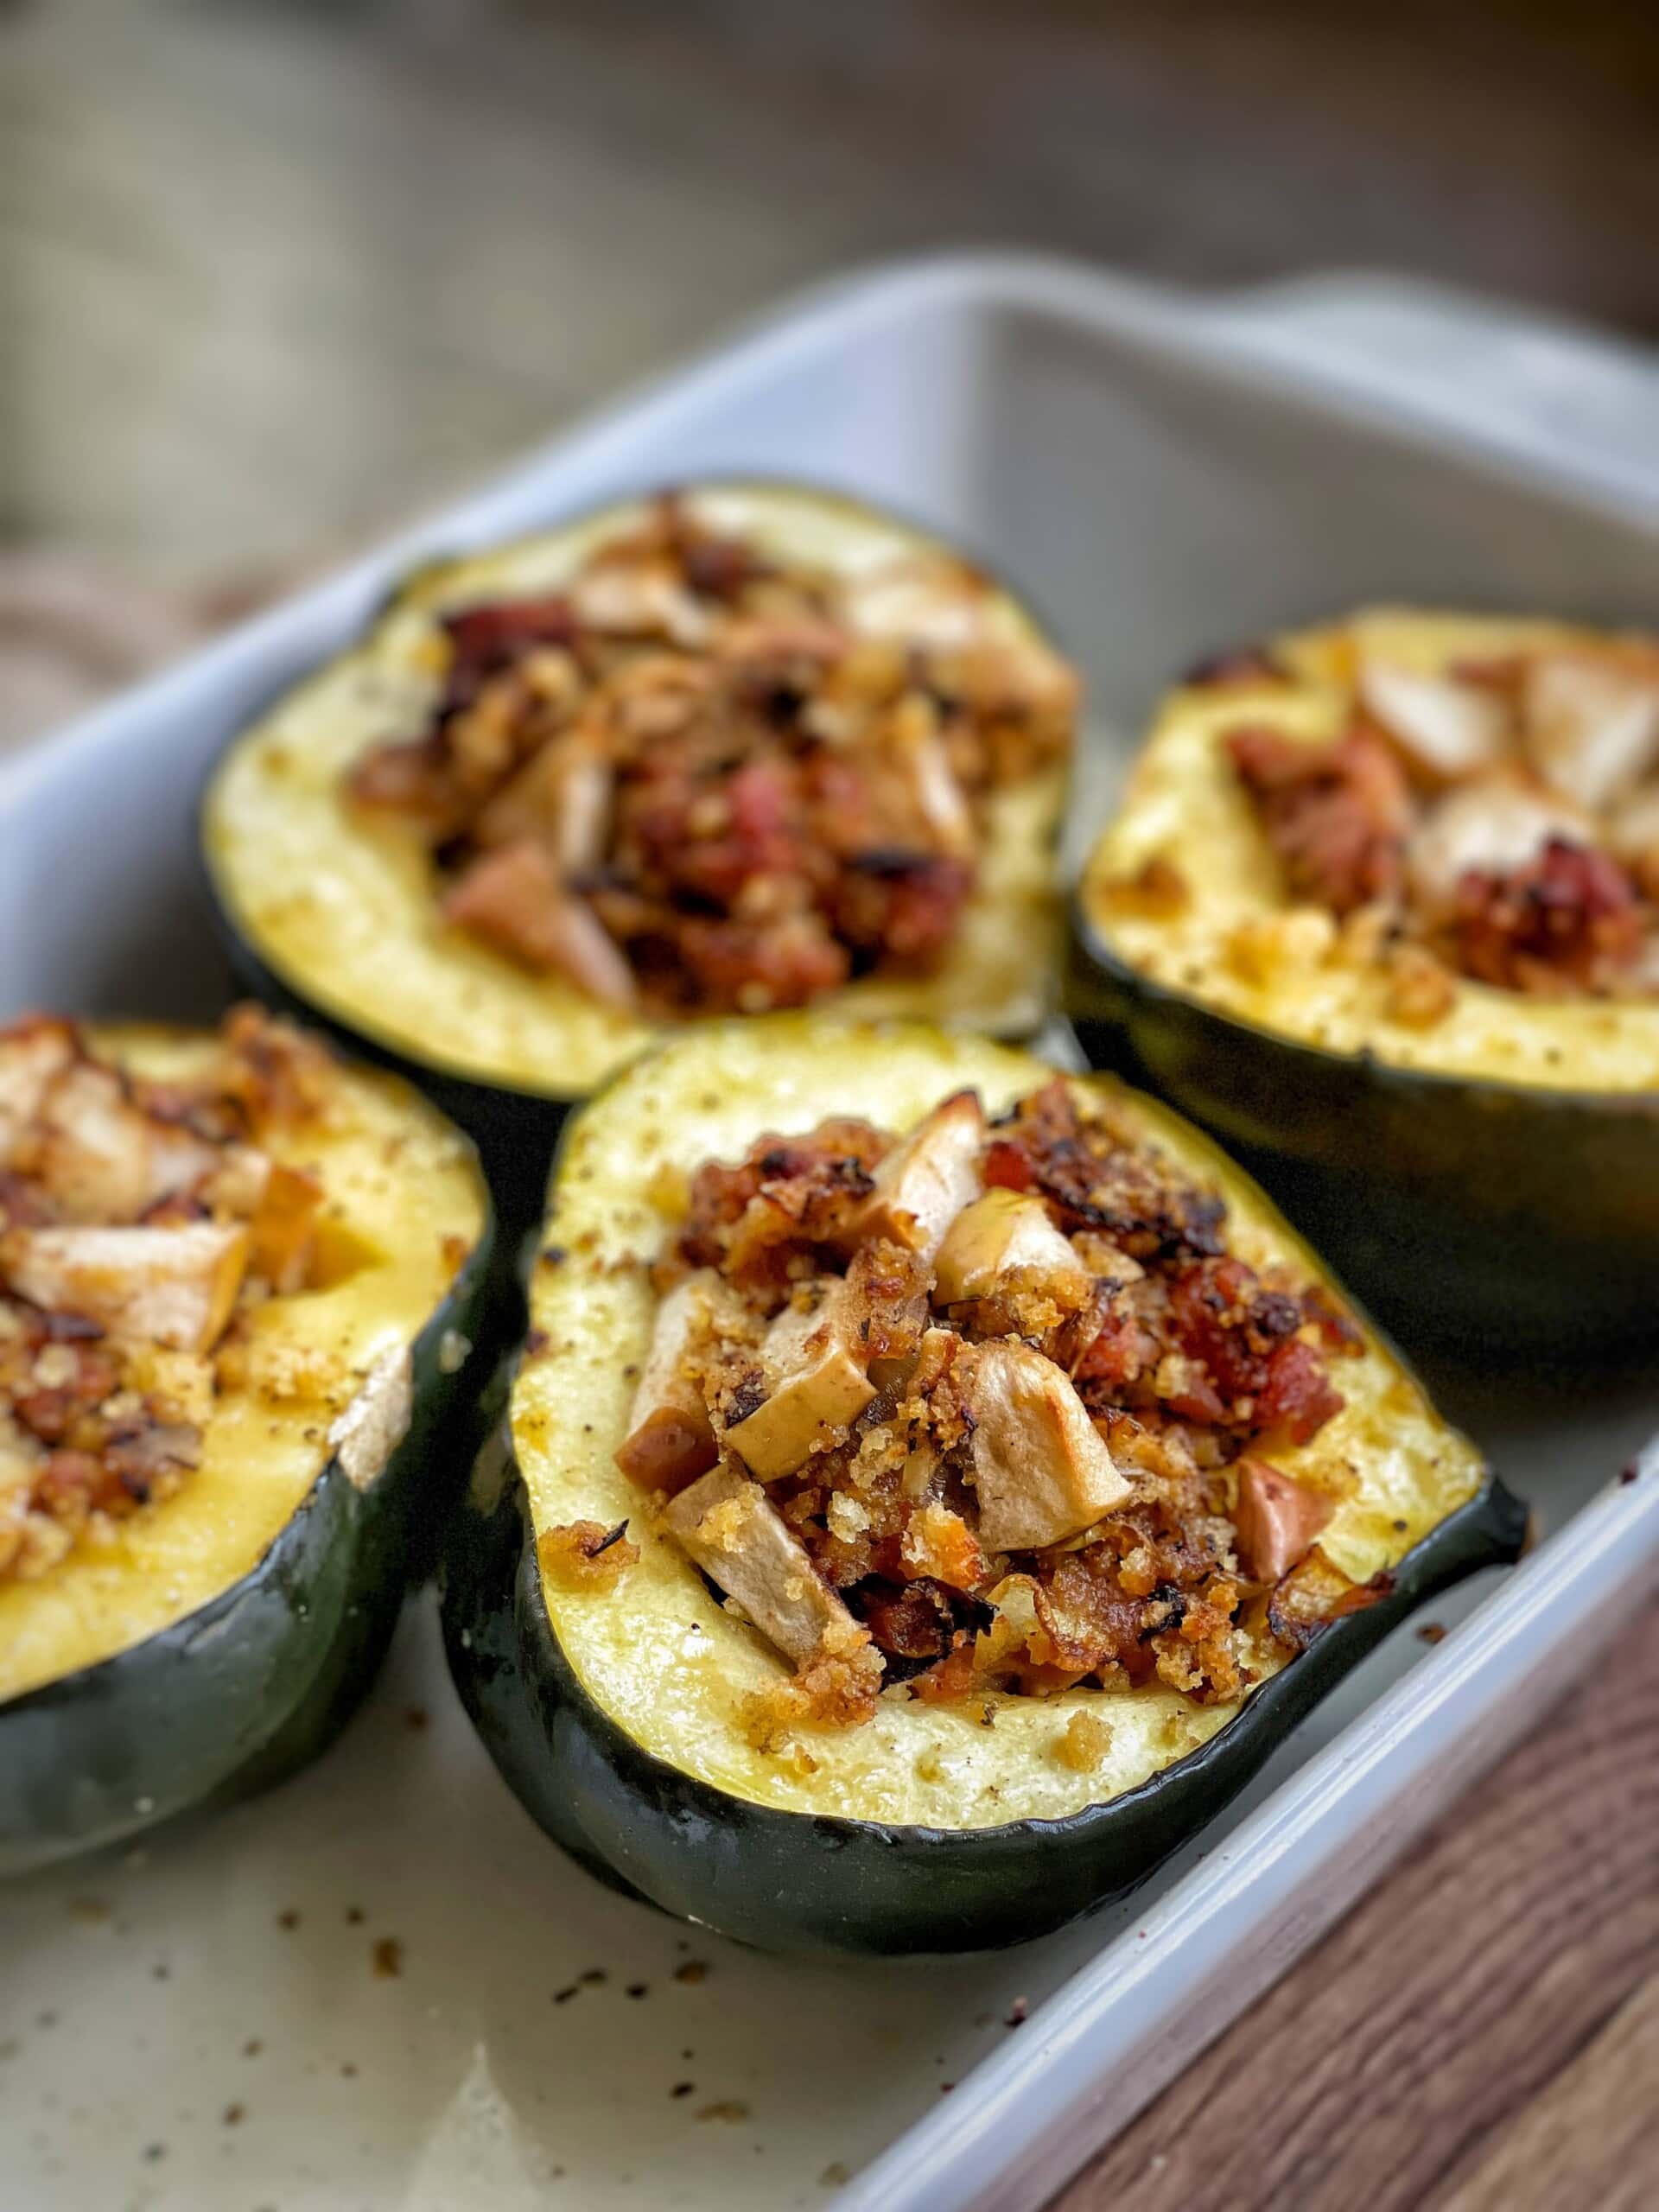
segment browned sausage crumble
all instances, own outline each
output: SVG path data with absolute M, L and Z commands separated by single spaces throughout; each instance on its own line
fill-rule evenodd
M 443 690 L 423 732 L 374 747 L 349 772 L 353 803 L 412 823 L 435 856 L 445 916 L 506 956 L 618 1007 L 661 1015 L 799 1006 L 869 972 L 925 972 L 938 964 L 978 879 L 989 798 L 1065 754 L 1078 704 L 1076 675 L 1036 639 L 1014 639 L 990 619 L 996 596 L 985 578 L 943 554 L 918 555 L 854 579 L 775 559 L 752 543 L 706 529 L 683 502 L 664 499 L 641 525 L 603 541 L 557 594 L 474 606 L 443 620 Z
M 704 1163 L 691 1182 L 687 1218 L 655 1268 L 661 1303 L 618 1465 L 652 1497 L 660 1524 L 795 1670 L 756 1737 L 797 1718 L 843 1725 L 867 1719 L 884 1688 L 929 1700 L 1161 1681 L 1200 1703 L 1234 1699 L 1249 1683 L 1244 1610 L 1270 1596 L 1286 1641 L 1304 1642 L 1312 1615 L 1370 1600 L 1317 1548 L 1336 1496 L 1287 1475 L 1272 1455 L 1313 1439 L 1343 1405 L 1331 1366 L 1363 1348 L 1357 1330 L 1320 1292 L 1279 1270 L 1260 1274 L 1228 1249 L 1226 1207 L 1093 1100 L 1057 1077 L 990 1125 L 971 1091 L 949 1098 L 902 1139 L 857 1120 L 827 1121 L 804 1136 L 763 1136 L 738 1164 Z
M 1456 974 L 1504 989 L 1543 995 L 1649 999 L 1659 993 L 1659 641 L 1611 639 L 1547 646 L 1433 673 L 1358 658 L 1349 728 L 1330 742 L 1307 742 L 1266 723 L 1243 723 L 1226 734 L 1227 751 L 1295 896 L 1354 922 L 1352 935 L 1395 966 L 1399 1017 L 1427 1024 L 1450 1011 Z M 1194 680 L 1231 681 L 1229 665 Z M 1246 672 L 1259 682 L 1266 663 Z
M 38 1579 L 81 1540 L 104 1540 L 115 1522 L 176 1492 L 199 1462 L 219 1380 L 216 1364 L 239 1315 L 261 1300 L 302 1287 L 310 1268 L 323 1193 L 313 1176 L 270 1158 L 261 1141 L 321 1111 L 329 1064 L 321 1047 L 251 1007 L 228 1014 L 213 1064 L 188 1083 L 148 1082 L 111 1063 L 73 1022 L 36 1014 L 0 1029 L 0 1580 Z

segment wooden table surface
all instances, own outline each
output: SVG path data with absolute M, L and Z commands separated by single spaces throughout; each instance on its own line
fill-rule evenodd
M 1649 2212 L 1659 2202 L 1659 1612 L 1656 1611 L 1377 1888 L 1054 2200 L 1052 2212 Z M 210 627 L 223 610 L 186 597 L 101 581 L 70 563 L 0 559 L 0 752 Z
M 1659 2202 L 1659 1615 L 1649 1614 L 1614 1659 L 1574 1691 L 1367 1898 L 1055 2199 L 1050 2212 L 1222 2212 L 1290 2206 L 1306 2212 L 1589 2212 L 1613 2207 L 1648 2212 Z

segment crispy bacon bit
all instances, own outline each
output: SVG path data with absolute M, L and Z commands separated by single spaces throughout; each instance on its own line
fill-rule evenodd
M 1036 1187 L 1037 1177 L 1029 1155 L 1019 1142 L 998 1136 L 988 1145 L 984 1156 L 984 1180 L 988 1188 L 997 1187 L 1027 1192 Z
M 717 1266 L 734 1281 L 785 1278 L 791 1244 L 828 1245 L 842 1242 L 874 1189 L 874 1170 L 890 1148 L 891 1141 L 863 1122 L 827 1121 L 807 1138 L 761 1137 L 735 1168 L 709 1161 L 699 1169 L 691 1185 L 687 1220 L 678 1244 L 683 1258 L 693 1266 Z
M 568 598 L 555 594 L 541 598 L 475 607 L 448 615 L 442 625 L 451 653 L 446 705 L 450 713 L 475 696 L 482 679 L 509 665 L 533 645 L 570 645 L 578 636 L 578 625 Z
M 1160 1359 L 1158 1338 L 1129 1312 L 1110 1311 L 1072 1369 L 1073 1380 L 1082 1388 L 1098 1384 L 1106 1395 L 1121 1397 Z
M 698 1473 L 664 1509 L 662 1523 L 797 1671 L 752 1714 L 756 1741 L 780 1750 L 802 1720 L 855 1723 L 885 1678 L 928 1701 L 1159 1681 L 1198 1702 L 1236 1697 L 1243 1687 L 1237 1616 L 1246 1583 L 1277 1585 L 1322 1527 L 1330 1503 L 1246 1452 L 1262 1439 L 1286 1448 L 1307 1441 L 1342 1408 L 1326 1362 L 1364 1350 L 1361 1333 L 1319 1287 L 1261 1274 L 1224 1249 L 1225 1207 L 1057 1077 L 988 1129 L 973 1093 L 949 1098 L 899 1141 L 857 1122 L 828 1122 L 802 1137 L 763 1136 L 735 1166 L 708 1161 L 692 1177 L 682 1223 L 655 1274 L 664 1295 L 620 1464 L 656 1450 L 650 1425 L 671 1414 Z M 830 1669 L 823 1637 L 855 1629 L 867 1640 Z
M 1325 745 L 1298 741 L 1273 728 L 1247 725 L 1232 731 L 1226 742 L 1233 765 L 1256 804 L 1266 833 L 1281 862 L 1292 893 L 1344 914 L 1395 892 L 1400 883 L 1410 814 L 1408 786 L 1397 759 L 1382 737 L 1363 726 Z
M 1019 1146 L 1027 1165 L 1031 1184 L 1052 1202 L 1062 1228 L 1071 1233 L 1090 1229 L 1112 1236 L 1135 1260 L 1191 1256 L 1220 1251 L 1219 1228 L 1225 1211 L 1219 1198 L 1178 1181 L 1152 1150 L 1106 1141 L 1099 1129 L 1085 1135 L 1079 1122 L 1075 1096 L 1064 1077 L 1056 1077 L 998 1127 L 1001 1142 Z
M 1198 1263 L 1181 1271 L 1171 1283 L 1169 1300 L 1174 1344 L 1202 1370 L 1202 1379 L 1186 1382 L 1173 1399 L 1174 1409 L 1257 1434 L 1281 1433 L 1294 1444 L 1306 1443 L 1342 1407 L 1344 1401 L 1330 1382 L 1320 1352 L 1300 1337 L 1305 1319 L 1300 1300 L 1264 1287 L 1245 1263 L 1230 1258 Z
M 74 1027 L 35 1017 L 0 1030 L 0 1580 L 35 1578 L 58 1564 L 81 1535 L 173 1495 L 200 1461 L 215 1395 L 213 1353 L 248 1282 L 258 1297 L 301 1288 L 309 1266 L 323 1194 L 313 1177 L 274 1160 L 253 1141 L 284 1124 L 307 1122 L 322 1104 L 328 1063 L 317 1046 L 245 1007 L 226 1017 L 220 1054 L 202 1078 L 187 1084 L 147 1083 L 99 1059 Z
M 911 850 L 877 848 L 859 853 L 842 873 L 832 912 L 836 934 L 855 951 L 874 954 L 895 967 L 925 968 L 941 957 L 973 887 L 973 870 L 965 860 Z
M 948 1649 L 957 1622 L 950 1592 L 936 1582 L 920 1578 L 899 1588 L 874 1581 L 861 1595 L 861 1613 L 876 1646 L 886 1654 L 905 1660 L 928 1661 L 942 1656 Z
M 973 892 L 988 799 L 1065 753 L 1076 716 L 1076 681 L 1046 650 L 994 631 L 983 587 L 948 562 L 906 563 L 884 600 L 880 576 L 847 581 L 767 560 L 748 543 L 705 530 L 683 502 L 668 499 L 639 529 L 601 543 L 562 594 L 463 609 L 443 620 L 448 667 L 427 730 L 381 744 L 351 766 L 346 785 L 357 806 L 407 817 L 438 860 L 447 917 L 513 959 L 563 974 L 602 1001 L 662 1014 L 801 1006 L 871 969 L 930 969 L 939 961 Z
M 1607 987 L 1641 950 L 1642 916 L 1635 884 L 1627 872 L 1605 854 L 1555 837 L 1535 863 L 1502 876 L 1471 870 L 1459 881 L 1452 928 L 1460 963 L 1470 976 L 1502 988 L 1546 994 L 1568 988 L 1587 990 Z

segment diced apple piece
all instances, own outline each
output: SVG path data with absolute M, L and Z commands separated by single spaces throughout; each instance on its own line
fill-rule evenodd
M 1091 1280 L 1066 1236 L 1053 1224 L 1041 1198 L 1000 1186 L 986 1192 L 958 1213 L 936 1256 L 935 1303 L 944 1306 L 990 1295 L 1010 1276 L 1019 1272 L 1037 1283 L 1051 1281 L 1081 1302 Z
M 67 1068 L 48 1087 L 38 1109 L 36 1137 L 29 1151 L 29 1169 L 63 1215 L 73 1220 L 108 1224 L 132 1221 L 164 1198 L 189 1189 L 219 1166 L 219 1152 L 185 1128 L 156 1124 L 133 1105 L 111 1069 L 83 1060 Z
M 142 1211 L 149 1192 L 150 1122 L 132 1105 L 111 1069 L 83 1060 L 66 1071 L 50 1087 L 41 1104 L 34 1173 L 57 1201 L 86 1218 L 118 1222 Z
M 575 734 L 554 738 L 534 754 L 481 812 L 474 834 L 485 847 L 507 844 L 527 836 L 543 847 L 557 874 L 564 878 L 596 866 L 603 855 L 613 804 L 613 778 L 610 766 L 586 742 Z
M 242 1226 L 193 1222 L 181 1226 L 56 1227 L 15 1230 L 0 1240 L 0 1274 L 20 1295 L 46 1310 L 73 1313 L 92 1321 L 111 1338 L 200 1354 L 212 1349 L 228 1321 L 248 1261 L 249 1236 Z
M 1554 837 L 1589 842 L 1594 831 L 1580 810 L 1519 773 L 1496 771 L 1451 792 L 1432 807 L 1411 839 L 1407 854 L 1407 866 L 1420 895 L 1433 906 L 1450 906 L 1464 873 L 1474 869 L 1501 874 L 1526 866 L 1539 857 Z
M 983 582 L 964 566 L 924 560 L 900 559 L 850 577 L 842 595 L 847 617 L 862 636 L 901 639 L 908 649 L 953 650 L 969 647 L 986 640 L 990 596 Z
M 663 1524 L 699 1567 L 741 1606 L 759 1630 L 798 1668 L 808 1664 L 827 1644 L 846 1651 L 861 1635 L 842 1600 L 819 1578 L 804 1546 L 759 1485 L 726 1465 L 714 1469 L 683 1491 L 664 1509 Z
M 272 1162 L 257 1206 L 249 1223 L 250 1243 L 249 1267 L 279 1294 L 290 1294 L 305 1284 L 324 1193 L 321 1185 L 310 1174 L 281 1162 Z
M 964 1090 L 948 1099 L 929 1114 L 877 1168 L 874 1189 L 859 1213 L 855 1232 L 860 1240 L 880 1236 L 914 1250 L 924 1261 L 931 1262 L 954 1219 L 980 1192 L 980 1154 L 986 1134 L 983 1111 L 976 1094 Z
M 919 700 L 912 699 L 906 708 L 921 708 L 920 713 L 904 710 L 892 719 L 887 737 L 909 788 L 917 811 L 944 853 L 957 859 L 971 859 L 977 849 L 977 836 L 971 807 L 950 764 L 949 753 L 932 713 Z
M 1600 810 L 1632 790 L 1659 756 L 1659 666 L 1631 667 L 1604 655 L 1565 652 L 1538 657 L 1529 667 L 1522 698 L 1526 748 L 1535 766 L 1555 789 L 1582 807 Z
M 1334 1500 L 1300 1484 L 1265 1461 L 1247 1457 L 1239 1463 L 1237 1501 L 1234 1515 L 1238 1560 L 1244 1573 L 1257 1583 L 1275 1584 L 1306 1556 L 1334 1512 Z
M 45 1017 L 21 1021 L 0 1034 L 0 1166 L 10 1162 L 19 1140 L 38 1116 L 49 1085 L 69 1066 L 76 1053 L 73 1033 L 68 1024 Z
M 772 1323 L 761 1346 L 761 1367 L 768 1395 L 757 1409 L 727 1430 L 727 1440 L 761 1480 L 774 1480 L 802 1466 L 816 1445 L 833 1443 L 877 1394 L 866 1371 L 867 1351 L 856 1343 L 846 1325 L 839 1288 L 812 1312 L 787 1309 Z
M 718 1448 L 702 1390 L 682 1368 L 688 1349 L 702 1329 L 709 1298 L 719 1290 L 719 1278 L 712 1269 L 700 1269 L 679 1283 L 658 1303 L 652 1343 L 634 1394 L 627 1435 L 615 1455 L 616 1465 L 632 1480 L 649 1489 L 679 1487 L 707 1471 L 718 1458 Z
M 558 972 L 589 995 L 621 1008 L 632 1007 L 637 996 L 633 976 L 622 953 L 588 906 L 565 890 L 551 858 L 536 840 L 524 837 L 482 855 L 456 881 L 443 900 L 445 917 L 531 966 Z
M 699 646 L 706 641 L 710 626 L 709 616 L 665 561 L 620 559 L 596 562 L 573 579 L 568 596 L 576 621 L 583 626 L 626 636 L 663 636 L 681 645 Z
M 1461 780 L 1499 762 L 1508 751 L 1511 715 L 1507 703 L 1497 693 L 1477 684 L 1416 671 L 1387 660 L 1368 658 L 1360 663 L 1357 686 L 1360 702 L 1417 766 L 1446 781 Z
M 973 1415 L 972 1465 L 982 1547 L 991 1551 L 1033 1549 L 1064 1541 L 1121 1504 L 1132 1494 L 1132 1484 L 1119 1472 L 1068 1377 L 1052 1361 L 1018 1341 L 999 1340 L 964 1350 L 954 1369 L 965 1404 Z

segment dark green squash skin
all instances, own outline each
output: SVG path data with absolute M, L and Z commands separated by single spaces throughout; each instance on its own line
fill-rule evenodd
M 1327 1627 L 1206 1745 L 1117 1800 L 1063 1819 L 956 1831 L 813 1816 L 760 1806 L 725 1793 L 646 1752 L 586 1695 L 554 1633 L 545 1609 L 525 1489 L 504 1437 L 486 1445 L 454 1525 L 445 1564 L 443 1621 L 448 1660 L 461 1700 L 501 1772 L 538 1824 L 592 1873 L 671 1912 L 762 1948 L 791 1953 L 937 1954 L 998 1948 L 1041 1936 L 1134 1890 L 1236 1795 L 1312 1707 L 1421 1600 L 1485 1567 L 1514 1561 L 1524 1544 L 1526 1510 L 1495 1478 L 1421 1541 L 1402 1563 L 1389 1597 Z M 612 1602 L 626 1605 L 626 1577 Z
M 1066 984 L 1066 1010 L 1090 1064 L 1151 1088 L 1222 1141 L 1393 1336 L 1410 1349 L 1431 1351 L 1472 1368 L 1524 1361 L 1612 1366 L 1659 1348 L 1659 1095 L 1572 1093 L 1395 1068 L 1375 1057 L 1327 1052 L 1224 1015 L 1140 974 L 1107 948 L 1074 900 Z
M 471 1258 L 413 1346 L 414 1410 L 410 1430 L 378 1476 L 362 1491 L 331 1461 L 257 1566 L 188 1617 L 124 1651 L 0 1704 L 0 1875 L 22 1872 L 79 1852 L 117 1842 L 186 1811 L 238 1800 L 283 1780 L 325 1751 L 349 1719 L 383 1661 L 406 1590 L 429 1572 L 470 1452 L 480 1440 L 480 1402 L 512 1323 L 493 1260 L 494 1230 L 487 1219 Z M 474 1347 L 456 1374 L 442 1372 L 440 1345 L 453 1329 Z

